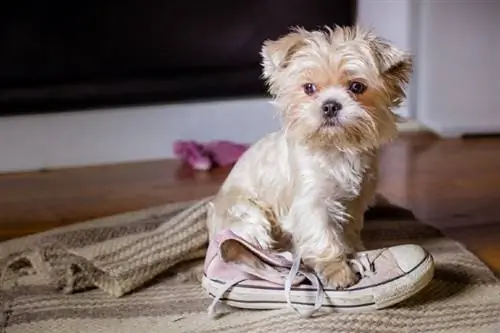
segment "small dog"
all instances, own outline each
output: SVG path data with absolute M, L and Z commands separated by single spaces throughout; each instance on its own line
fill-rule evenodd
M 210 239 L 221 229 L 229 228 L 250 242 L 269 250 L 288 251 L 301 256 L 306 266 L 316 271 L 328 286 L 341 289 L 356 283 L 359 278 L 348 262 L 350 256 L 364 248 L 360 236 L 365 210 L 373 203 L 377 181 L 377 172 L 379 148 L 397 136 L 398 116 L 391 111 L 406 99 L 405 89 L 412 71 L 412 57 L 385 40 L 359 27 L 337 27 L 307 32 L 304 28 L 295 28 L 288 34 L 274 41 L 264 41 L 261 53 L 264 79 L 283 120 L 282 129 L 264 137 L 251 146 L 241 157 L 213 200 L 208 217 Z M 222 252 L 226 260 L 257 265 L 241 246 L 230 243 Z

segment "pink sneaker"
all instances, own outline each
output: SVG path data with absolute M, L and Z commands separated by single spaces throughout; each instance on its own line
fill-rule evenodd
M 359 312 L 386 308 L 409 298 L 421 290 L 432 280 L 434 273 L 434 263 L 431 255 L 418 245 L 402 245 L 376 250 L 360 252 L 351 262 L 355 270 L 360 273 L 361 278 L 357 284 L 345 290 L 325 289 L 317 275 L 302 265 L 300 258 L 293 259 L 290 253 L 269 253 L 247 242 L 228 229 L 218 235 L 209 245 L 204 267 L 205 273 L 202 282 L 203 288 L 214 298 L 208 312 L 212 317 L 215 313 L 215 307 L 219 301 L 238 308 L 257 309 L 276 309 L 289 306 L 301 315 L 308 317 L 318 311 Z M 263 263 L 259 269 L 224 261 L 220 254 L 221 245 L 230 240 L 240 242 Z

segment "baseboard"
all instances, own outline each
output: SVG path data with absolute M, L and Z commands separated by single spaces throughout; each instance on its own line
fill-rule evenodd
M 475 122 L 469 122 L 465 124 L 461 124 L 456 122 L 451 124 L 443 122 L 438 122 L 431 119 L 423 119 L 422 124 L 430 131 L 431 131 L 443 139 L 454 139 L 466 137 L 481 136 L 496 136 L 500 135 L 500 117 L 491 117 L 486 119 L 479 119 Z
M 429 131 L 429 129 L 424 125 L 418 121 L 414 119 L 407 119 L 402 123 L 398 124 L 398 130 L 403 133 L 414 132 L 418 132 Z
M 154 160 L 174 157 L 172 146 L 177 139 L 202 141 L 225 140 L 247 143 L 253 142 L 265 134 L 278 128 L 280 124 L 273 107 L 265 97 L 252 99 L 224 100 L 122 108 L 11 117 L 0 118 L 0 172 L 32 171 L 33 170 Z M 403 132 L 421 130 L 420 124 L 410 120 L 399 125 Z M 407 109 L 402 109 L 397 112 L 403 116 L 408 114 Z
M 266 98 L 221 100 L 161 105 L 153 105 L 21 116 L 0 118 L 0 172 L 20 171 L 129 162 L 164 159 L 174 157 L 172 146 L 175 140 L 196 140 L 200 141 L 221 140 L 229 140 L 239 142 L 252 142 L 268 132 L 278 128 L 279 124 L 274 108 Z

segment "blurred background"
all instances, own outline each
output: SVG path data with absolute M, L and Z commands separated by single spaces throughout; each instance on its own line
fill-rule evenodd
M 313 29 L 325 25 L 342 25 L 361 24 L 415 54 L 415 73 L 411 84 L 408 103 L 397 111 L 415 126 L 424 126 L 444 137 L 455 137 L 471 133 L 496 133 L 500 128 L 500 89 L 498 77 L 500 73 L 500 2 L 479 0 L 445 1 L 421 0 L 314 0 L 171 1 L 159 0 L 88 1 L 82 4 L 59 0 L 22 0 L 2 2 L 0 10 L 0 171 L 15 171 L 57 167 L 160 159 L 173 157 L 172 145 L 175 140 L 229 140 L 249 143 L 279 126 L 260 77 L 260 47 L 264 40 L 285 34 L 290 26 L 298 25 Z
M 167 288 L 152 289 L 143 294 L 109 302 L 97 293 L 76 293 L 72 301 L 68 290 L 92 283 L 111 286 L 115 291 L 150 272 L 158 272 L 159 255 L 169 262 L 191 247 L 182 226 L 193 220 L 194 243 L 200 240 L 203 207 L 177 216 L 164 206 L 214 196 L 247 146 L 281 125 L 260 77 L 261 43 L 285 35 L 293 25 L 313 29 L 328 25 L 362 25 L 414 54 L 414 71 L 406 103 L 396 111 L 407 121 L 401 124 L 401 136 L 381 149 L 378 191 L 390 204 L 378 205 L 365 214 L 368 240 L 428 245 L 439 266 L 436 270 L 437 283 L 426 293 L 430 301 L 411 302 L 384 318 L 358 321 L 360 329 L 381 332 L 396 319 L 394 332 L 416 331 L 479 332 L 466 325 L 491 325 L 500 318 L 499 294 L 487 266 L 500 278 L 500 62 L 500 0 L 85 0 L 5 0 L 0 2 L 0 289 L 15 284 L 20 293 L 0 290 L 0 332 L 84 332 L 86 327 L 117 332 L 119 325 L 131 333 L 146 322 L 171 331 L 188 323 L 193 330 L 213 330 L 195 316 L 202 303 L 191 286 L 178 289 L 184 298 L 173 297 Z M 481 260 L 469 256 L 440 234 L 459 242 Z M 39 237 L 33 234 L 69 226 L 69 230 Z M 243 325 L 236 320 L 224 321 L 233 332 Z M 90 224 L 81 222 L 126 213 Z M 145 318 L 129 322 L 129 313 Z M 306 330 L 304 325 L 292 323 L 288 327 Z M 126 214 L 155 207 L 161 210 Z M 351 315 L 338 319 L 350 324 Z M 208 166 L 204 171 L 194 164 Z M 57 297 L 53 290 L 64 291 Z M 40 267 L 44 274 L 34 274 Z
M 260 77 L 260 48 L 265 39 L 276 39 L 297 25 L 312 29 L 327 25 L 362 25 L 414 54 L 415 66 L 407 103 L 395 111 L 407 120 L 401 126 L 402 136 L 382 150 L 379 191 L 393 203 L 410 210 L 420 220 L 430 224 L 463 243 L 500 273 L 500 204 L 499 148 L 500 116 L 500 1 L 490 0 L 215 0 L 211 1 L 147 0 L 90 0 L 80 3 L 58 0 L 19 0 L 0 3 L 0 241 L 90 219 L 168 203 L 195 199 L 214 194 L 231 169 L 231 163 L 207 172 L 198 172 L 175 153 L 176 142 L 202 143 L 217 142 L 212 150 L 233 159 L 243 150 L 238 144 L 250 144 L 280 125 Z M 221 139 L 229 145 L 217 145 Z

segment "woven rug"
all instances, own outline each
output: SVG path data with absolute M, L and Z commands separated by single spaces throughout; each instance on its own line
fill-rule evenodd
M 428 287 L 414 297 L 390 309 L 360 314 L 328 314 L 305 320 L 291 310 L 255 311 L 226 308 L 224 317 L 214 320 L 208 318 L 206 310 L 211 301 L 193 277 L 198 275 L 207 240 L 205 221 L 207 204 L 210 198 L 199 201 L 175 204 L 99 219 L 35 235 L 0 243 L 1 291 L 0 332 L 9 333 L 145 332 L 220 332 L 343 332 L 347 333 L 406 332 L 448 332 L 453 333 L 500 332 L 500 282 L 486 266 L 460 244 L 445 237 L 435 229 L 417 221 L 409 214 L 393 214 L 386 208 L 386 217 L 368 215 L 364 232 L 365 243 L 371 248 L 407 243 L 418 243 L 430 251 L 435 258 L 436 268 L 435 278 Z

